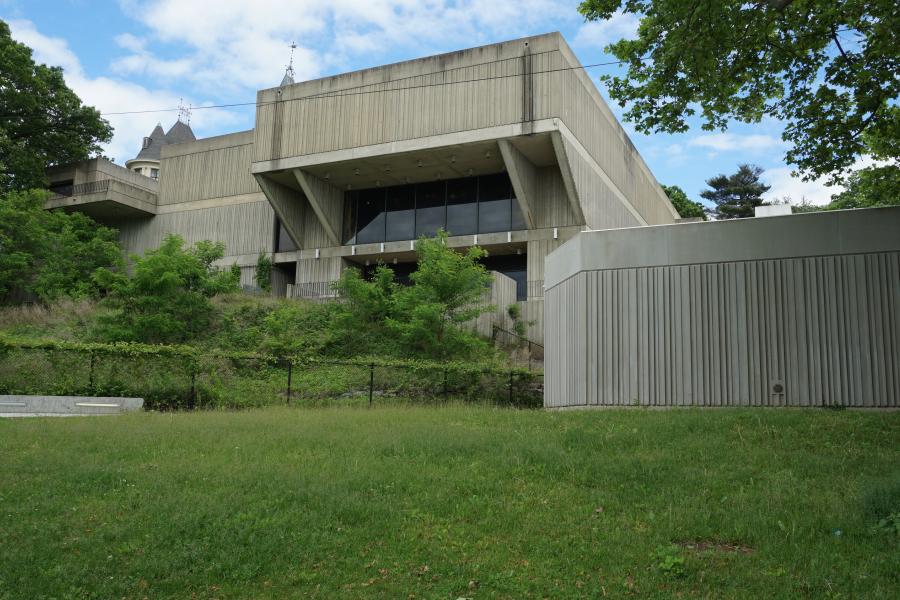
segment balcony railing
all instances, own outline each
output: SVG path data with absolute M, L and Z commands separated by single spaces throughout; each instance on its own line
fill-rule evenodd
M 108 191 L 110 179 L 101 180 L 74 185 L 60 186 L 52 187 L 50 191 L 52 192 L 51 198 L 80 196 Z
M 310 282 L 294 284 L 289 284 L 287 296 L 294 298 L 319 299 L 331 299 L 339 297 L 337 293 L 333 288 L 334 281 L 329 281 L 325 282 Z

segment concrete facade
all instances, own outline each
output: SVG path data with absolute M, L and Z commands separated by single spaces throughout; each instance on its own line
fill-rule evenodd
M 884 208 L 581 233 L 548 256 L 546 268 L 545 406 L 554 408 L 578 406 L 803 406 L 900 407 L 900 208 Z
M 518 278 L 516 292 L 533 341 L 542 340 L 544 256 L 579 231 L 673 223 L 678 215 L 560 34 L 552 33 L 309 81 L 259 91 L 255 130 L 161 147 L 158 193 L 143 216 L 113 215 L 108 220 L 120 229 L 122 242 L 131 253 L 155 247 L 166 233 L 178 233 L 191 242 L 203 239 L 224 240 L 228 256 L 221 262 L 241 265 L 245 285 L 253 285 L 253 268 L 260 253 L 271 253 L 274 260 L 273 287 L 276 293 L 317 298 L 330 293 L 330 286 L 348 266 L 368 267 L 379 262 L 404 268 L 414 261 L 421 214 L 429 214 L 420 201 L 427 186 L 444 185 L 444 221 L 449 224 L 451 186 L 475 186 L 476 194 L 468 201 L 480 220 L 489 206 L 482 191 L 500 174 L 509 179 L 509 225 L 477 221 L 476 228 L 450 238 L 451 247 L 483 246 L 490 253 L 488 267 Z M 377 190 L 400 190 L 415 195 L 414 232 L 367 242 L 359 231 L 364 196 L 377 195 Z M 384 204 L 384 219 L 391 218 L 390 204 Z M 79 198 L 70 205 L 91 203 Z

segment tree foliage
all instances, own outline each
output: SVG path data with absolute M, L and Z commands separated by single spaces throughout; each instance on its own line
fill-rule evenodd
M 699 203 L 691 200 L 683 190 L 678 186 L 671 186 L 661 185 L 681 218 L 701 218 L 706 221 L 706 214 L 703 206 Z
M 624 114 L 642 133 L 687 131 L 687 118 L 700 112 L 705 130 L 725 129 L 730 119 L 754 124 L 769 115 L 787 123 L 782 138 L 792 146 L 786 153 L 787 162 L 797 165 L 806 178 L 829 175 L 836 181 L 864 152 L 891 161 L 900 157 L 900 109 L 896 104 L 900 91 L 900 14 L 895 0 L 774 0 L 701 2 L 697 0 L 583 0 L 578 9 L 588 20 L 610 19 L 619 10 L 640 16 L 637 40 L 622 39 L 606 48 L 628 66 L 625 76 L 605 76 L 611 97 L 630 109 Z
M 118 273 L 103 268 L 94 274 L 94 280 L 98 286 L 109 291 L 105 303 L 112 311 L 100 318 L 98 333 L 103 338 L 115 341 L 134 341 L 150 343 L 166 343 L 181 342 L 198 338 L 207 331 L 211 323 L 214 310 L 209 298 L 215 295 L 239 290 L 240 270 L 235 266 L 227 270 L 220 270 L 212 264 L 224 256 L 224 245 L 220 242 L 200 241 L 192 248 L 185 248 L 185 242 L 180 236 L 169 234 L 158 249 L 147 251 L 144 256 L 133 256 L 132 274 Z
M 255 273 L 255 280 L 259 288 L 265 292 L 269 292 L 271 289 L 271 278 L 273 266 L 273 261 L 269 255 L 262 253 L 258 256 Z
M 826 207 L 833 209 L 865 208 L 900 205 L 900 168 L 892 165 L 865 168 L 855 171 L 847 178 L 844 191 L 832 196 L 832 202 Z
M 0 19 L 0 119 L 0 192 L 44 187 L 46 166 L 81 161 L 100 151 L 100 144 L 109 141 L 112 136 L 112 129 L 95 108 L 83 106 L 77 95 L 66 86 L 61 68 L 35 64 L 30 48 L 13 40 L 8 25 Z
M 753 217 L 755 207 L 765 204 L 762 195 L 771 187 L 758 180 L 763 170 L 757 166 L 742 164 L 736 173 L 729 175 L 720 174 L 706 181 L 710 189 L 700 193 L 703 198 L 714 203 L 715 207 L 709 212 L 717 219 L 727 219 Z
M 65 296 L 80 297 L 95 295 L 98 291 L 91 275 L 99 268 L 120 269 L 123 262 L 116 230 L 100 225 L 81 213 L 67 213 L 63 211 L 47 211 L 42 208 L 47 192 L 33 190 L 22 192 L 11 192 L 0 197 L 0 301 L 26 298 L 32 294 L 44 302 L 51 302 Z
M 395 351 L 403 355 L 440 359 L 485 350 L 486 344 L 463 326 L 491 308 L 483 299 L 492 277 L 478 261 L 487 253 L 476 246 L 461 254 L 447 247 L 447 234 L 441 231 L 435 239 L 420 239 L 417 244 L 418 267 L 410 277 L 411 286 L 398 286 L 390 268 L 382 265 L 377 268 L 371 281 L 365 281 L 357 269 L 345 271 L 336 287 L 344 301 L 342 314 L 338 318 L 338 331 L 343 332 L 345 343 L 357 351 Z

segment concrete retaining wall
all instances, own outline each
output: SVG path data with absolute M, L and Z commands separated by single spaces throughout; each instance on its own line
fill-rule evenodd
M 675 406 L 804 406 L 899 407 L 900 399 L 900 207 L 581 233 L 547 258 L 545 282 L 545 407 L 608 405 Z

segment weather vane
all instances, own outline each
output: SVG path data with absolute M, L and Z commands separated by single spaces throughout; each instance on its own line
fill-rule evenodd
M 295 73 L 293 66 L 293 58 L 294 52 L 297 47 L 296 43 L 292 41 L 290 48 L 291 48 L 289 64 L 286 70 L 286 75 L 290 77 L 293 81 Z
M 183 122 L 189 126 L 190 122 L 192 111 L 190 103 L 186 107 L 182 98 L 179 99 L 178 116 L 178 120 Z

